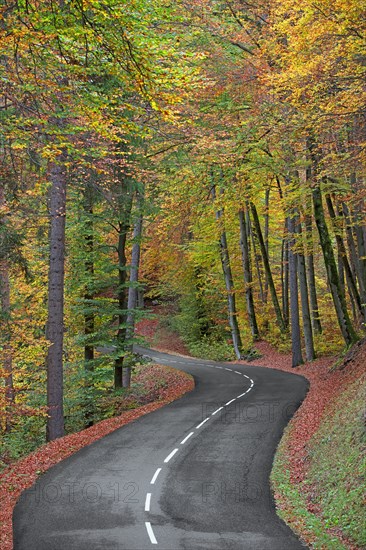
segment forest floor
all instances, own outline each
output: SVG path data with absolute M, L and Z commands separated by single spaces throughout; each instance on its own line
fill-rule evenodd
M 254 360 L 251 364 L 299 374 L 307 378 L 310 383 L 308 394 L 286 429 L 285 434 L 278 449 L 271 478 L 278 513 L 303 540 L 312 548 L 339 550 L 344 549 L 354 550 L 366 547 L 365 532 L 362 506 L 365 502 L 364 468 L 365 442 L 364 424 L 365 420 L 364 402 L 366 378 L 366 339 L 362 339 L 343 357 L 332 356 L 322 357 L 293 369 L 291 365 L 291 353 L 280 353 L 264 340 L 254 345 L 261 357 Z M 159 350 L 189 356 L 189 351 L 177 334 L 171 331 L 161 319 L 164 314 L 164 308 L 155 308 L 156 319 L 144 320 L 139 324 L 139 333 L 146 338 L 150 345 Z M 246 364 L 245 360 L 238 363 Z

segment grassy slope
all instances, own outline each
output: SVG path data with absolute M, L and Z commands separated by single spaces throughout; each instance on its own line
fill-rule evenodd
M 336 550 L 347 548 L 366 548 L 366 535 L 364 514 L 362 508 L 365 497 L 365 479 L 362 475 L 365 471 L 365 447 L 366 443 L 364 419 L 365 403 L 366 375 L 358 368 L 352 384 L 345 385 L 327 405 L 319 426 L 306 446 L 306 478 L 303 483 L 293 483 L 288 465 L 289 461 L 289 450 L 295 429 L 296 418 L 288 427 L 278 449 L 271 477 L 281 517 L 306 541 L 311 548 Z M 358 360 L 364 362 L 366 354 L 364 347 Z

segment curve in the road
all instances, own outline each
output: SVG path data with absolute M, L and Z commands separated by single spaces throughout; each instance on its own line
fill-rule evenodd
M 250 382 L 250 386 L 243 392 L 230 400 L 222 406 L 218 408 L 196 426 L 195 425 L 195 430 L 199 430 L 204 424 L 226 407 L 229 406 L 237 400 L 242 398 L 251 391 L 254 385 L 254 381 L 247 375 L 241 372 L 231 368 L 213 365 L 208 365 L 204 363 L 199 363 L 196 365 L 203 367 L 215 368 L 221 370 L 225 370 L 244 377 Z M 156 538 L 150 521 L 146 521 L 145 524 L 146 528 L 151 544 L 159 544 Z M 146 495 L 145 506 L 145 512 L 150 512 L 152 493 L 148 492 Z M 163 460 L 166 465 L 174 455 L 179 451 L 179 447 L 177 447 Z M 157 478 L 163 467 L 159 467 L 155 472 L 150 483 L 152 485 L 154 485 Z M 180 445 L 184 445 L 196 432 L 189 432 L 180 443 Z M 184 361 L 174 360 L 170 360 L 169 363 L 184 365 Z M 153 359 L 160 360 L 152 354 L 149 356 Z
M 15 550 L 143 550 L 155 547 L 163 550 L 299 550 L 305 547 L 276 514 L 269 481 L 274 452 L 286 424 L 307 393 L 307 381 L 298 375 L 252 366 L 215 363 L 141 349 L 140 353 L 153 356 L 156 361 L 174 366 L 193 375 L 196 383 L 195 389 L 178 400 L 123 427 L 83 449 L 47 471 L 32 488 L 21 495 L 13 516 Z

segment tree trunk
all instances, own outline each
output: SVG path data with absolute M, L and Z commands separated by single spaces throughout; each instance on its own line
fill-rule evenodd
M 137 200 L 139 213 L 134 227 L 133 238 L 133 244 L 131 257 L 130 276 L 130 285 L 128 289 L 128 299 L 127 308 L 128 310 L 126 322 L 126 338 L 128 349 L 132 354 L 133 348 L 133 340 L 135 324 L 135 311 L 138 306 L 138 278 L 140 262 L 141 244 L 143 221 L 143 215 L 142 211 L 143 201 L 143 197 L 138 193 Z M 123 387 L 130 387 L 131 379 L 131 366 L 125 366 L 123 370 Z
M 312 328 L 309 301 L 308 287 L 306 271 L 305 257 L 303 252 L 302 231 L 301 224 L 298 214 L 294 220 L 295 226 L 295 233 L 297 233 L 300 241 L 298 244 L 301 248 L 301 252 L 297 253 L 298 273 L 299 280 L 302 311 L 303 327 L 305 344 L 306 356 L 307 360 L 311 361 L 315 359 L 315 353 Z
M 49 176 L 51 184 L 50 193 L 50 251 L 48 297 L 48 316 L 46 336 L 50 343 L 47 356 L 47 398 L 48 412 L 46 436 L 49 442 L 64 435 L 63 392 L 63 347 L 64 325 L 64 276 L 65 242 L 66 192 L 66 152 L 62 152 L 55 162 L 51 162 L 49 166 Z
M 220 246 L 220 256 L 227 294 L 228 312 L 229 325 L 230 325 L 233 343 L 233 347 L 237 358 L 240 359 L 242 356 L 242 342 L 237 318 L 237 314 L 235 292 L 231 268 L 226 233 L 223 223 L 222 217 L 223 213 L 222 209 L 216 210 L 216 219 L 220 228 L 220 238 L 219 242 Z M 212 199 L 215 200 L 216 196 L 215 186 L 212 186 L 211 193 Z
M 288 256 L 289 252 L 288 237 L 288 220 L 286 217 L 285 223 L 285 227 L 284 236 L 282 240 L 281 253 L 281 277 L 282 299 L 282 305 L 283 317 L 286 328 L 288 327 L 289 323 L 289 269 Z
M 265 188 L 265 202 L 264 225 L 264 241 L 267 255 L 269 259 L 269 204 L 270 192 L 270 188 Z M 264 303 L 267 303 L 268 295 L 268 291 L 269 285 L 267 272 L 265 272 L 265 280 L 264 291 L 263 295 Z
M 359 295 L 355 280 L 348 260 L 346 249 L 344 244 L 343 239 L 339 232 L 338 228 L 336 224 L 336 216 L 332 201 L 330 195 L 326 195 L 326 201 L 328 209 L 329 214 L 332 221 L 337 243 L 338 253 L 343 265 L 345 275 L 346 275 L 347 284 L 349 289 L 355 305 L 357 309 L 358 316 L 362 318 L 363 322 L 366 322 L 366 307 L 362 308 L 360 295 Z
M 11 305 L 10 298 L 10 280 L 9 273 L 8 250 L 1 250 L 0 263 L 0 321 L 1 333 L 4 337 L 2 360 L 3 369 L 5 374 L 5 431 L 10 432 L 12 425 L 12 407 L 15 401 L 15 394 L 13 382 L 13 361 L 11 339 L 12 338 L 10 324 Z M 6 206 L 4 187 L 0 183 L 0 208 Z M 1 225 L 6 223 L 4 219 L 0 218 Z
M 289 247 L 289 275 L 290 297 L 291 323 L 292 360 L 292 366 L 293 368 L 303 363 L 303 359 L 301 349 L 301 340 L 299 316 L 298 287 L 297 270 L 297 255 L 294 251 L 295 239 L 294 241 L 295 226 L 293 217 L 288 217 L 288 227 L 290 240 Z
M 124 348 L 126 337 L 126 317 L 127 303 L 126 284 L 127 278 L 126 265 L 127 261 L 126 256 L 126 246 L 127 234 L 129 227 L 129 223 L 119 222 L 119 226 L 118 245 L 117 249 L 118 253 L 118 288 L 117 292 L 118 298 L 118 306 L 119 310 L 118 315 L 117 346 L 120 355 L 115 359 L 114 376 L 114 385 L 115 389 L 123 387 L 123 378 Z
M 94 252 L 93 203 L 93 197 L 91 188 L 88 184 L 84 192 L 84 212 L 86 219 L 85 224 L 86 232 L 84 236 L 86 255 L 85 264 L 86 282 L 84 294 L 84 333 L 85 337 L 84 352 L 85 382 L 85 388 L 86 392 L 85 399 L 85 424 L 88 428 L 93 425 L 93 418 L 95 410 L 95 406 L 93 392 L 93 383 L 92 374 L 94 370 L 94 346 L 91 340 L 95 331 L 95 315 L 93 306 L 94 294 Z
M 347 205 L 343 201 L 342 206 L 342 214 L 344 215 L 346 228 L 347 240 L 348 247 L 350 255 L 351 263 L 351 268 L 357 279 L 359 287 L 361 302 L 363 309 L 366 308 L 366 281 L 363 275 L 362 269 L 362 265 L 360 261 L 354 240 L 351 221 L 350 217 L 350 213 Z
M 322 334 L 322 327 L 320 319 L 318 302 L 316 288 L 313 247 L 313 232 L 312 215 L 306 215 L 305 220 L 306 240 L 308 248 L 307 253 L 307 276 L 309 292 L 310 307 L 312 326 L 314 334 Z
M 249 322 L 252 336 L 255 341 L 259 336 L 259 332 L 257 324 L 252 287 L 252 276 L 250 262 L 248 239 L 245 216 L 245 212 L 241 209 L 239 212 L 240 234 L 241 238 L 240 243 L 242 254 L 242 259 L 244 279 L 246 303 Z
M 343 292 L 342 291 L 338 275 L 336 263 L 327 225 L 325 219 L 320 188 L 317 185 L 312 191 L 314 211 L 314 215 L 317 227 L 327 273 L 327 277 L 330 288 L 339 326 L 346 344 L 348 346 L 352 345 L 357 339 L 357 335 L 354 330 L 349 317 Z
M 86 309 L 86 313 L 84 315 L 84 333 L 87 339 L 84 350 L 85 367 L 87 371 L 93 371 L 94 351 L 94 347 L 89 339 L 95 330 L 95 315 L 92 309 L 92 304 L 94 297 L 93 291 L 94 271 L 94 263 L 93 259 L 94 249 L 93 222 L 92 218 L 93 214 L 93 206 L 92 191 L 89 187 L 85 190 L 84 199 L 84 209 L 86 217 L 86 225 L 85 244 L 86 252 L 85 269 L 87 277 L 87 280 L 84 297 Z
M 269 287 L 278 325 L 282 334 L 286 332 L 286 327 L 282 315 L 273 279 L 269 263 L 269 261 L 265 245 L 257 212 L 256 208 L 254 203 L 250 203 L 250 207 L 252 215 L 253 221 L 254 226 L 259 243 L 261 251 L 264 267 L 268 280 Z
M 119 309 L 118 316 L 118 322 L 119 324 L 116 337 L 117 341 L 118 356 L 115 361 L 114 372 L 114 385 L 115 389 L 123 387 L 123 374 L 124 360 L 126 341 L 127 300 L 127 293 L 126 289 L 127 277 L 127 271 L 126 244 L 128 232 L 130 228 L 131 214 L 133 202 L 133 182 L 128 178 L 121 174 L 121 194 L 119 198 L 121 204 L 120 215 L 121 217 L 118 226 L 118 243 L 117 247 L 118 259 L 118 288 L 117 292 Z

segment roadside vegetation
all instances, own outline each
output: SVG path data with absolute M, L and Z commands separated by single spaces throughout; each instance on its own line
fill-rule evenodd
M 366 445 L 365 414 L 366 376 L 364 367 L 366 363 L 366 340 L 345 363 L 338 361 L 338 367 L 331 369 L 320 369 L 318 373 L 310 371 L 311 388 L 304 403 L 286 429 L 276 454 L 271 477 L 279 514 L 311 548 L 337 550 L 366 548 L 366 536 L 364 510 L 366 494 Z M 307 375 L 305 367 L 301 373 Z M 319 398 L 323 402 L 317 407 Z

